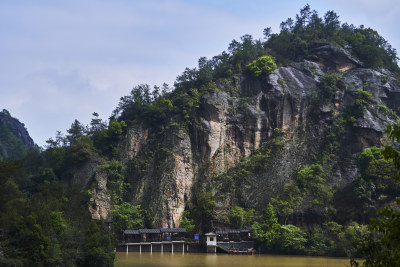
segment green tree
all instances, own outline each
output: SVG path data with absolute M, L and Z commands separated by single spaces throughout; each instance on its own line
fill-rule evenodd
M 340 24 L 339 17 L 334 11 L 327 11 L 325 15 L 324 16 L 324 21 L 325 35 L 328 36 L 332 36 L 336 33 L 337 33 L 340 28 Z
M 21 258 L 26 261 L 26 264 L 30 266 L 45 266 L 49 256 L 48 254 L 48 250 L 50 242 L 49 238 L 43 234 L 42 227 L 38 224 L 36 215 L 32 214 L 25 217 L 18 218 L 11 226 L 8 235 L 11 238 L 8 238 L 4 247 L 6 248 L 4 251 L 6 256 L 12 258 Z
M 90 124 L 90 128 L 88 129 L 88 133 L 90 136 L 94 136 L 101 132 L 101 131 L 107 127 L 106 122 L 99 118 L 99 114 L 97 112 L 93 112 L 95 113 L 92 113 L 93 117 L 91 120 Z
M 335 94 L 339 87 L 339 82 L 342 78 L 342 75 L 338 73 L 333 72 L 331 73 L 326 73 L 320 77 L 320 80 L 318 86 L 319 89 L 318 94 L 318 101 L 324 104 L 328 103 L 332 101 Z
M 24 173 L 23 167 L 24 161 L 22 160 L 10 160 L 8 161 L 0 160 L 0 225 L 3 229 L 8 226 L 10 222 L 17 218 L 20 212 L 26 204 L 25 205 L 26 201 L 25 197 L 19 189 L 17 185 L 11 177 L 21 175 Z
M 260 40 L 253 40 L 253 36 L 247 34 L 242 36 L 240 41 L 233 40 L 229 45 L 228 50 L 232 56 L 231 55 L 230 62 L 233 70 L 238 71 L 242 71 L 245 65 L 261 56 L 265 53 L 262 44 Z
M 383 152 L 384 148 L 371 147 L 366 149 L 359 155 L 358 160 L 360 171 L 360 177 L 353 182 L 354 187 L 353 191 L 356 198 L 357 198 L 353 206 L 355 210 L 361 217 L 362 221 L 365 221 L 374 216 L 379 208 L 384 204 L 391 200 L 399 191 L 400 186 L 391 178 L 400 173 L 391 160 L 384 159 Z
M 304 195 L 304 190 L 302 193 L 300 190 L 295 179 L 284 186 L 284 188 L 283 193 L 278 196 L 275 198 L 271 199 L 271 201 L 276 209 L 278 214 L 280 218 L 284 218 L 284 222 L 282 222 L 286 225 L 287 224 L 288 216 L 294 212 L 294 209 L 301 205 Z
M 67 130 L 68 134 L 66 137 L 67 141 L 68 139 L 69 144 L 74 144 L 78 139 L 80 137 L 84 135 L 85 131 L 86 130 L 84 125 L 79 122 L 78 120 L 75 120 L 71 125 L 70 129 Z
M 252 227 L 258 241 L 262 242 L 266 247 L 267 249 L 271 249 L 278 236 L 280 228 L 276 214 L 275 210 L 271 203 L 269 203 L 262 218 L 262 221 L 253 223 Z
M 377 160 L 383 158 L 383 155 L 381 154 L 382 148 L 378 148 L 375 146 L 373 146 L 373 147 L 365 149 L 359 156 L 358 159 L 358 163 L 360 170 L 361 174 L 364 175 L 366 174 L 367 169 L 369 165 L 372 161 Z
M 310 56 L 315 43 L 319 41 L 327 41 L 342 45 L 351 45 L 353 54 L 361 60 L 367 67 L 378 68 L 384 67 L 398 73 L 400 70 L 397 64 L 397 53 L 387 41 L 374 30 L 363 26 L 357 27 L 346 23 L 340 24 L 339 17 L 334 11 L 328 11 L 322 19 L 315 10 L 311 10 L 310 6 L 308 4 L 300 10 L 300 14 L 296 15 L 296 20 L 289 18 L 280 24 L 281 30 L 279 34 L 272 34 L 264 45 L 264 47 L 271 49 L 270 53 L 276 57 L 278 61 L 284 64 L 288 63 L 287 59 L 293 60 L 304 59 Z
M 290 225 L 282 225 L 280 226 L 279 235 L 276 242 L 280 249 L 287 253 L 296 253 L 296 254 L 304 252 L 305 248 L 306 241 L 307 241 L 305 232 L 304 232 L 299 228 L 293 225 L 288 224 Z
M 325 184 L 325 179 L 326 175 L 323 171 L 321 164 L 311 164 L 313 165 L 308 165 L 303 168 L 298 172 L 297 181 L 300 190 L 306 192 L 314 197 L 314 199 L 311 204 L 311 207 L 317 205 L 326 205 L 331 198 L 333 193 L 330 187 Z
M 101 130 L 97 135 L 94 141 L 95 146 L 101 151 L 105 154 L 115 154 L 116 152 L 116 146 L 122 135 L 127 126 L 127 124 L 123 121 L 119 121 L 112 119 L 109 123 L 108 128 L 106 129 Z
M 206 231 L 210 230 L 210 225 L 212 217 L 212 214 L 216 205 L 216 203 L 214 195 L 210 192 L 203 192 L 198 196 L 197 201 L 197 205 L 194 211 L 195 217 L 199 220 L 201 227 L 204 230 L 202 231 Z
M 82 136 L 78 138 L 77 138 L 72 145 L 68 148 L 67 153 L 68 151 L 68 158 L 72 165 L 79 165 L 84 163 L 88 161 L 92 156 L 94 148 L 93 145 L 92 139 L 91 139 L 87 136 Z
M 140 205 L 135 206 L 127 202 L 125 202 L 119 205 L 114 205 L 114 208 L 110 211 L 112 215 L 113 219 L 113 225 L 115 230 L 118 235 L 121 235 L 124 230 L 131 229 L 135 229 L 142 228 L 144 224 L 143 212 Z
M 365 239 L 369 237 L 370 233 L 367 225 L 361 225 L 355 222 L 354 222 L 349 225 L 340 233 L 338 237 L 339 237 L 338 247 L 340 247 L 348 257 L 360 257 L 359 253 L 361 248 L 360 246 Z
M 268 55 L 259 58 L 255 60 L 251 63 L 246 66 L 248 70 L 253 76 L 258 77 L 262 75 L 267 75 L 272 73 L 277 67 L 275 60 L 272 56 Z
M 370 225 L 370 229 L 375 238 L 369 238 L 364 246 L 363 253 L 366 258 L 362 265 L 363 266 L 398 266 L 400 257 L 400 211 L 397 207 L 387 206 L 378 211 L 376 218 L 371 219 Z M 382 152 L 385 159 L 392 160 L 396 167 L 400 169 L 400 152 L 392 146 L 386 146 Z M 396 124 L 388 126 L 386 132 L 391 140 L 398 143 L 400 140 L 400 123 L 396 123 Z M 353 260 L 352 261 L 352 266 L 359 266 L 360 264 Z M 396 198 L 396 204 L 400 206 L 400 198 Z M 398 181 L 400 180 L 398 174 L 393 178 Z
M 112 117 L 111 115 L 111 120 L 134 120 L 139 118 L 148 111 L 149 106 L 148 104 L 154 99 L 151 92 L 150 86 L 147 84 L 141 84 L 134 87 L 131 91 L 129 95 L 121 97 L 117 108 L 113 112 Z
M 127 125 L 126 124 L 124 121 L 121 121 L 111 120 L 109 123 L 107 134 L 108 134 L 109 141 L 114 142 L 118 141 Z
M 230 220 L 233 225 L 237 228 L 250 227 L 253 221 L 254 217 L 254 210 L 250 209 L 246 211 L 245 209 L 238 206 L 235 206 L 231 208 L 230 213 Z
M 184 210 L 182 213 L 182 218 L 180 222 L 180 227 L 181 227 L 186 229 L 187 233 L 193 233 L 195 228 L 194 220 L 191 218 L 189 210 Z
M 115 254 L 114 250 L 115 244 L 115 237 L 109 233 L 107 227 L 103 221 L 92 221 L 89 225 L 85 233 L 84 246 L 83 245 L 84 259 L 84 266 L 107 267 L 113 266 L 114 262 Z

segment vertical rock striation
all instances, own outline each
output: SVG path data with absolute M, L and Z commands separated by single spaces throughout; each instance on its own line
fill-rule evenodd
M 305 60 L 280 67 L 272 74 L 259 78 L 253 78 L 246 75 L 235 79 L 237 85 L 228 84 L 219 84 L 217 90 L 212 90 L 202 96 L 196 119 L 189 127 L 181 123 L 182 119 L 178 117 L 169 118 L 169 125 L 162 133 L 155 133 L 141 125 L 131 125 L 119 146 L 120 158 L 128 168 L 134 163 L 140 162 L 142 171 L 131 173 L 132 199 L 133 204 L 141 204 L 147 211 L 154 227 L 178 227 L 184 207 L 194 205 L 194 199 L 199 191 L 212 189 L 214 193 L 219 194 L 214 179 L 239 163 L 242 159 L 250 156 L 265 143 L 270 141 L 276 128 L 280 128 L 284 135 L 284 147 L 271 155 L 269 164 L 261 174 L 250 175 L 243 181 L 240 188 L 218 199 L 217 208 L 228 211 L 230 205 L 239 203 L 244 206 L 262 209 L 271 198 L 277 195 L 299 169 L 310 162 L 314 156 L 324 149 L 324 141 L 334 121 L 342 112 L 356 103 L 358 91 L 362 89 L 371 93 L 372 97 L 362 116 L 355 121 L 351 132 L 347 133 L 339 142 L 342 158 L 329 158 L 325 160 L 331 171 L 328 181 L 332 183 L 345 184 L 355 179 L 358 173 L 356 158 L 363 148 L 379 145 L 386 125 L 397 118 L 382 111 L 384 105 L 398 113 L 400 112 L 400 83 L 389 71 L 367 69 L 347 51 L 340 47 L 330 44 L 321 44 L 314 50 L 316 58 L 313 62 Z M 324 104 L 318 100 L 320 77 L 332 71 L 342 74 L 339 87 L 330 103 Z M 99 191 L 95 190 L 98 200 L 107 202 L 104 176 L 99 173 L 97 177 Z M 108 208 L 90 209 L 95 218 L 102 217 L 102 211 Z

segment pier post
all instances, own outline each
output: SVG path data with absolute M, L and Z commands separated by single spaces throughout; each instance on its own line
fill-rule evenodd
M 139 244 L 140 248 L 139 252 L 141 253 L 141 243 L 140 246 Z
M 163 253 L 163 244 L 161 244 L 161 253 Z
M 151 248 L 150 251 L 152 254 L 152 244 L 150 244 Z
M 184 245 L 186 244 L 182 243 L 182 252 L 184 255 Z
M 128 245 L 126 245 L 126 253 L 128 253 Z
M 173 242 L 172 244 L 172 254 L 173 252 Z

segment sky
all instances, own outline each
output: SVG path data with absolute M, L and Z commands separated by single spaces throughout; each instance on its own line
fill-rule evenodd
M 312 1 L 286 0 L 275 1 L 265 0 L 168 0 L 59 0 L 55 1 L 41 0 L 0 0 L 0 110 L 7 109 L 12 115 L 24 123 L 35 143 L 41 146 L 59 130 L 65 133 L 75 119 L 86 125 L 90 122 L 93 112 L 97 112 L 103 120 L 108 118 L 122 96 L 128 95 L 131 89 L 138 84 L 161 85 L 165 82 L 172 86 L 177 76 L 187 67 L 196 67 L 199 58 L 205 56 L 210 58 L 228 49 L 229 42 L 249 33 L 256 39 L 263 38 L 263 29 L 270 26 L 275 34 L 279 31 L 279 24 L 289 17 L 293 18 L 307 3 L 322 16 L 329 10 L 334 10 L 339 16 L 340 21 L 358 26 L 362 24 L 376 30 L 398 50 L 400 49 L 400 5 L 397 0 L 316 0 Z

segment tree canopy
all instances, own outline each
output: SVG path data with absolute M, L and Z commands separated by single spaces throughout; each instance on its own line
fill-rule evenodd
M 378 210 L 376 218 L 371 219 L 370 228 L 372 235 L 364 241 L 363 253 L 366 258 L 365 261 L 361 265 L 364 266 L 397 266 L 400 258 L 400 233 L 399 229 L 400 221 L 400 212 L 399 208 L 400 204 L 400 198 L 396 198 L 395 203 L 392 205 L 383 207 L 382 209 Z M 381 152 L 385 159 L 392 161 L 397 169 L 400 169 L 400 152 L 396 149 L 394 145 L 388 145 Z M 396 123 L 396 124 L 388 126 L 386 132 L 391 140 L 397 144 L 400 142 L 400 123 Z M 368 159 L 373 160 L 377 157 L 381 157 L 375 153 L 370 153 L 362 157 L 362 164 Z M 399 176 L 396 175 L 391 177 L 399 183 Z M 352 266 L 360 266 L 356 261 L 352 260 Z

